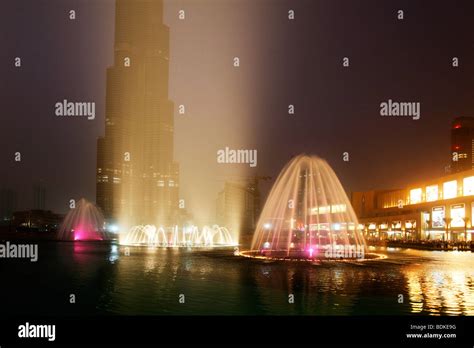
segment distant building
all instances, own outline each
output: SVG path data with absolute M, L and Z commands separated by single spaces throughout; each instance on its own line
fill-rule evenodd
M 470 117 L 458 117 L 452 121 L 451 138 L 451 152 L 452 156 L 451 163 L 451 173 L 457 173 L 463 171 L 469 170 L 474 168 L 474 118 Z
M 237 233 L 245 233 L 254 230 L 258 218 L 257 213 L 259 209 L 256 205 L 260 198 L 254 184 L 255 183 L 245 184 L 226 182 L 222 191 L 218 193 L 217 204 L 217 220 L 218 224 L 226 227 Z
M 9 189 L 0 189 L 0 224 L 5 224 L 12 220 L 13 213 L 17 208 L 18 200 L 18 196 L 16 191 Z
M 40 210 L 29 210 L 25 211 L 14 212 L 12 221 L 17 231 L 36 231 L 45 232 L 52 231 L 56 230 L 59 226 L 64 216 L 54 213 L 50 211 Z
M 38 210 L 45 210 L 46 206 L 46 190 L 44 186 L 38 184 L 34 186 L 33 191 L 33 209 Z
M 435 179 L 410 185 L 405 189 L 377 191 L 353 192 L 351 199 L 352 205 L 366 236 L 375 239 L 432 240 L 461 241 L 474 241 L 474 169 L 448 175 Z

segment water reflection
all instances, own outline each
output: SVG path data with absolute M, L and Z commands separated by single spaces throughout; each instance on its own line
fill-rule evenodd
M 1 290 L 4 298 L 22 298 L 22 302 L 6 301 L 0 314 L 4 316 L 19 314 L 72 315 L 78 314 L 169 315 L 384 315 L 410 314 L 433 315 L 474 315 L 474 253 L 460 252 L 438 252 L 403 249 L 390 250 L 382 249 L 374 250 L 388 255 L 388 259 L 359 263 L 338 263 L 320 266 L 285 262 L 260 262 L 234 256 L 232 250 L 198 251 L 137 247 L 127 249 L 113 244 L 93 243 L 45 243 L 40 245 L 40 257 L 37 263 L 16 262 L 4 263 L 2 270 L 3 281 Z M 66 300 L 71 293 L 75 294 L 81 306 L 71 306 Z M 187 299 L 184 304 L 178 301 L 180 293 Z M 404 303 L 397 302 L 400 294 L 404 294 Z M 289 295 L 294 295 L 294 303 L 289 302 Z
M 264 266 L 261 271 L 257 269 L 254 273 L 256 286 L 260 293 L 260 300 L 264 308 L 270 313 L 286 315 L 291 314 L 347 315 L 351 313 L 363 280 L 356 270 L 347 270 L 298 265 L 299 266 L 275 264 L 271 266 Z M 294 295 L 294 303 L 290 303 L 288 295 Z
M 406 276 L 411 308 L 411 313 L 426 313 L 432 315 L 439 315 L 443 314 L 452 315 L 474 315 L 474 259 L 472 253 L 464 252 L 432 252 L 434 258 L 429 263 L 410 265 L 403 270 Z

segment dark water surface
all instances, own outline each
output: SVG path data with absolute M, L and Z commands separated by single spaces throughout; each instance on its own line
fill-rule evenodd
M 112 244 L 43 242 L 39 246 L 39 260 L 35 263 L 25 260 L 0 260 L 0 293 L 2 297 L 1 317 L 30 314 L 49 315 L 113 314 L 134 315 L 364 315 L 378 314 L 474 315 L 474 252 L 449 252 L 378 248 L 370 251 L 388 255 L 387 259 L 357 263 L 338 263 L 319 265 L 284 262 L 267 263 L 234 256 L 232 250 L 154 249 L 131 247 L 129 256 L 124 255 L 124 247 Z M 70 293 L 76 296 L 76 304 L 69 304 Z M 289 294 L 294 294 L 294 304 L 287 303 Z M 179 303 L 180 295 L 184 295 L 184 303 Z

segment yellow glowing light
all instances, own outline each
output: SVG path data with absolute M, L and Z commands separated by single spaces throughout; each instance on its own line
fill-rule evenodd
M 333 213 L 341 213 L 346 212 L 347 208 L 345 204 L 334 204 L 336 205 L 326 206 L 322 206 L 311 208 L 311 214 L 314 215 L 324 214 Z
M 335 205 L 332 205 L 331 208 L 331 212 L 334 213 L 338 213 L 345 212 L 346 210 L 346 205 L 344 204 L 339 204 Z
M 467 196 L 474 195 L 474 176 L 470 176 L 463 179 L 463 192 L 464 196 Z
M 447 182 L 446 181 L 443 185 L 443 197 L 444 199 L 448 199 L 455 198 L 457 195 L 457 181 L 455 180 Z
M 396 229 L 400 229 L 401 227 L 401 221 L 394 221 L 392 224 L 392 228 Z
M 429 202 L 435 201 L 438 200 L 438 196 L 439 194 L 438 189 L 438 185 L 432 185 L 426 187 L 426 201 Z
M 418 188 L 410 190 L 410 204 L 416 204 L 421 202 L 422 200 L 422 190 L 421 188 Z
M 331 207 L 329 206 L 321 206 L 319 210 L 319 214 L 325 214 L 330 213 L 331 209 Z

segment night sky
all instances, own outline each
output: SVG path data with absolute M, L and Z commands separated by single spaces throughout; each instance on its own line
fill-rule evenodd
M 443 175 L 450 158 L 450 124 L 455 116 L 474 116 L 473 80 L 474 72 L 474 33 L 472 29 L 474 6 L 472 1 L 428 1 L 204 0 L 166 0 L 164 21 L 171 28 L 170 97 L 176 104 L 186 105 L 186 115 L 179 115 L 175 106 L 175 156 L 181 167 L 181 193 L 192 213 L 214 217 L 214 201 L 225 180 L 237 180 L 256 173 L 276 177 L 284 164 L 294 155 L 304 152 L 321 156 L 331 164 L 347 191 L 404 187 L 413 182 Z M 33 185 L 40 183 L 47 188 L 47 209 L 65 213 L 69 198 L 83 197 L 95 201 L 96 138 L 104 133 L 105 87 L 106 67 L 113 65 L 114 0 L 2 0 L 0 15 L 0 96 L 1 117 L 0 136 L 0 187 L 16 189 L 19 194 L 19 208 L 30 208 L 33 200 Z M 92 121 L 82 118 L 59 118 L 54 115 L 54 103 L 63 100 L 96 102 L 96 118 Z M 250 170 L 247 164 L 225 165 L 216 163 L 216 151 L 227 146 L 233 148 L 258 149 L 258 167 Z M 421 103 L 421 119 L 416 121 L 408 117 L 380 117 L 380 103 L 389 100 Z M 70 9 L 76 9 L 77 19 L 72 21 L 67 17 Z M 22 68 L 14 68 L 14 57 L 22 57 Z M 295 21 L 288 20 L 288 9 L 295 9 Z M 350 57 L 350 67 L 342 67 L 342 57 Z M 178 20 L 179 9 L 186 10 L 186 20 Z M 295 104 L 295 115 L 288 115 L 288 104 Z M 14 162 L 15 151 L 21 151 L 22 162 Z M 240 57 L 240 68 L 233 68 L 234 56 Z M 459 68 L 452 67 L 452 57 L 459 57 Z M 398 9 L 404 10 L 404 20 L 397 20 Z M 344 162 L 342 153 L 348 151 L 350 162 Z

